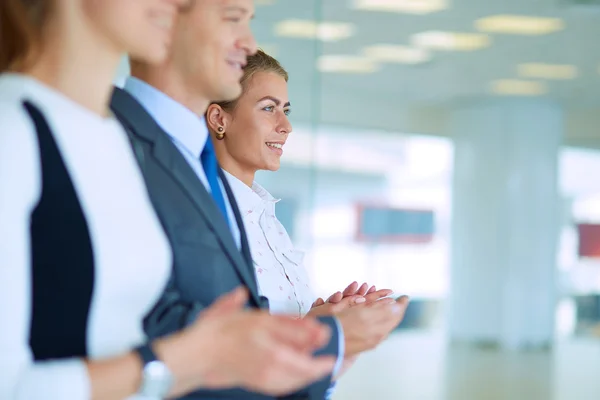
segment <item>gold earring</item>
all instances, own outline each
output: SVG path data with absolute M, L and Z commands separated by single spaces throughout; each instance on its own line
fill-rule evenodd
M 224 136 L 224 128 L 220 126 L 217 129 L 216 139 L 217 138 L 219 140 L 223 140 Z

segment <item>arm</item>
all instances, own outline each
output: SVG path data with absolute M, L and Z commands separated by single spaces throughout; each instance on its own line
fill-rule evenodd
M 194 322 L 205 307 L 203 304 L 196 302 L 192 303 L 183 300 L 179 290 L 177 290 L 174 280 L 174 276 L 172 275 L 164 292 L 158 302 L 144 320 L 144 328 L 148 336 L 151 338 L 161 337 L 181 330 Z

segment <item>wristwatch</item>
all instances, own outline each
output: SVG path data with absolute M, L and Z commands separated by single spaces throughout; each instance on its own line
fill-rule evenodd
M 171 372 L 165 364 L 159 360 L 149 344 L 145 344 L 135 349 L 143 363 L 142 382 L 137 394 L 145 398 L 156 399 L 162 399 L 166 398 L 174 382 L 174 378 Z

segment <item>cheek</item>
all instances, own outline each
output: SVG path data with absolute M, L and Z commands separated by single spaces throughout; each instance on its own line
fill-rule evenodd
M 233 138 L 233 143 L 232 154 L 240 161 L 246 164 L 257 166 L 263 163 L 269 154 L 269 150 L 266 146 L 264 137 L 259 130 L 261 126 L 257 126 L 249 121 L 248 123 L 241 123 L 238 125 L 242 128 L 237 128 L 236 131 L 239 132 L 236 137 Z

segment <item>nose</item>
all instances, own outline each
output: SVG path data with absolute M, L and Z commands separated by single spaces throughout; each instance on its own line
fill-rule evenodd
M 249 25 L 246 32 L 241 39 L 239 43 L 240 47 L 243 49 L 247 56 L 256 54 L 257 50 L 257 42 Z
M 292 132 L 293 128 L 291 124 L 287 115 L 283 114 L 281 121 L 279 126 L 278 133 L 284 135 L 282 134 L 288 135 Z

